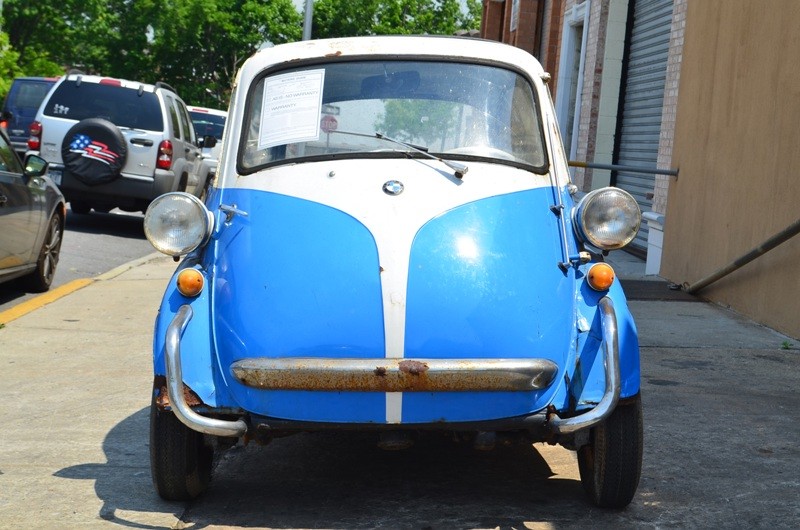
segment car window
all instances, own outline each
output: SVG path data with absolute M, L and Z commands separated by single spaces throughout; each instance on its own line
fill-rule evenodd
M 20 163 L 13 150 L 3 137 L 0 135 L 0 171 L 4 171 L 22 174 L 23 170 Z
M 52 85 L 52 83 L 33 81 L 15 81 L 15 86 L 19 88 L 12 92 L 14 100 L 10 102 L 9 106 L 17 107 L 38 108 Z
M 195 131 L 198 137 L 213 136 L 218 140 L 222 140 L 222 136 L 224 129 L 226 119 L 225 116 L 214 115 L 209 113 L 203 112 L 189 111 L 194 127 Z
M 180 125 L 180 121 L 175 107 L 175 101 L 172 97 L 167 95 L 165 98 L 169 110 L 173 132 L 174 136 L 180 139 L 184 139 L 181 133 Z
M 404 156 L 403 148 L 378 137 L 383 136 L 451 157 L 477 157 L 530 166 L 541 172 L 547 165 L 538 103 L 530 81 L 514 71 L 494 66 L 443 61 L 381 61 L 338 62 L 283 70 L 259 80 L 249 92 L 247 123 L 243 130 L 241 167 L 248 169 L 295 158 L 333 156 Z
M 84 82 L 78 83 L 73 80 L 68 80 L 59 85 L 44 107 L 43 113 L 47 116 L 77 120 L 83 120 L 89 118 L 101 118 L 109 120 L 118 126 L 155 131 L 163 131 L 164 126 L 159 103 L 156 95 L 152 92 L 135 90 L 110 84 Z
M 176 104 L 178 105 L 178 109 L 185 140 L 195 144 L 194 132 L 193 127 L 190 125 L 191 121 L 188 115 L 188 112 L 185 106 L 180 100 L 176 100 Z

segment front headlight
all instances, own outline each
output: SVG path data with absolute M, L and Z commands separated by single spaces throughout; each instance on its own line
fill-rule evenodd
M 641 221 L 641 212 L 635 199 L 627 192 L 619 188 L 607 187 L 590 192 L 578 203 L 573 215 L 573 223 L 577 232 L 583 241 L 603 250 L 610 250 L 622 248 L 633 240 L 638 232 Z
M 151 203 L 146 212 L 144 220 L 144 229 L 146 237 L 157 250 L 165 254 L 176 257 L 189 253 L 204 243 L 209 237 L 213 221 L 213 217 L 202 202 L 194 196 L 183 192 L 172 192 L 160 196 Z

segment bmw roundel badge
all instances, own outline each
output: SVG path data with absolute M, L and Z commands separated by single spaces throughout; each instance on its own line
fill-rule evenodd
M 400 181 L 396 180 L 390 180 L 383 184 L 383 191 L 388 194 L 394 196 L 398 195 L 404 191 L 404 185 Z

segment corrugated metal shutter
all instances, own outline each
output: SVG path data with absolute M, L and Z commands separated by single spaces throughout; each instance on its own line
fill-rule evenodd
M 623 99 L 620 110 L 615 164 L 656 168 L 657 162 L 664 92 L 673 6 L 673 0 L 631 0 L 633 4 L 633 17 L 627 49 L 626 83 L 623 89 Z M 655 175 L 617 171 L 615 175 L 615 185 L 631 193 L 637 200 L 643 212 L 651 209 Z M 633 250 L 646 251 L 647 239 L 647 228 L 645 223 L 631 246 Z

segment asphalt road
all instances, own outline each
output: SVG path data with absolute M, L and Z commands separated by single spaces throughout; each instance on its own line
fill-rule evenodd
M 143 230 L 143 214 L 123 212 L 117 209 L 107 214 L 93 213 L 89 215 L 77 215 L 68 210 L 64 236 L 59 263 L 51 290 L 77 279 L 92 278 L 130 261 L 152 253 L 154 249 L 146 239 Z M 20 280 L 0 284 L 0 312 L 11 308 L 15 305 L 33 298 L 38 294 L 26 292 L 22 287 Z

